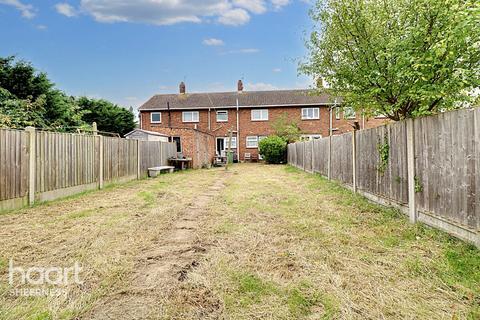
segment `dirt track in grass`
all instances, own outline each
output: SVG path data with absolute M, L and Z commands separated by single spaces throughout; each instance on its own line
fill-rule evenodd
M 477 250 L 442 233 L 417 225 L 411 225 L 396 211 L 376 206 L 330 182 L 288 167 L 249 164 L 233 166 L 227 173 L 222 169 L 202 170 L 164 175 L 156 179 L 128 183 L 77 197 L 6 214 L 0 216 L 0 319 L 323 319 L 407 318 L 442 319 L 480 318 L 480 254 Z M 71 266 L 77 261 L 82 264 L 81 285 L 72 284 L 62 287 L 62 295 L 55 297 L 23 297 L 12 295 L 12 289 L 21 288 L 20 284 L 8 285 L 8 259 L 13 259 L 16 266 Z

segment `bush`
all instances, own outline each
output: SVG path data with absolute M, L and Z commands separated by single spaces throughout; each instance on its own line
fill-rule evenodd
M 278 136 L 269 136 L 269 137 L 262 139 L 259 144 L 259 153 L 263 156 L 267 163 L 277 164 L 284 163 L 286 158 L 287 142 L 282 138 Z

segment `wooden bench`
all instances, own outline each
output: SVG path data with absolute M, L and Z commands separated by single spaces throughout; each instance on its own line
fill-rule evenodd
M 157 167 L 154 167 L 148 168 L 148 173 L 149 177 L 155 177 L 163 171 L 167 171 L 167 169 L 169 173 L 173 173 L 175 168 L 176 167 L 170 166 L 161 166 Z

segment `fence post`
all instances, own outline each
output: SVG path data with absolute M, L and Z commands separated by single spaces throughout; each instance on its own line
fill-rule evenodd
M 355 193 L 357 192 L 356 173 L 356 162 L 357 164 L 356 157 L 356 134 L 357 130 L 355 129 L 354 128 L 352 135 L 352 176 L 353 192 Z
M 415 153 L 414 130 L 414 120 L 410 118 L 406 122 L 407 146 L 407 159 L 408 181 L 408 196 L 409 216 L 410 222 L 414 223 L 417 222 L 417 215 L 415 195 Z
M 331 180 L 331 162 L 332 144 L 332 137 L 331 132 L 329 136 L 328 147 L 328 159 L 327 164 L 328 162 L 327 172 L 328 180 Z
M 312 149 L 311 147 L 312 153 L 311 151 L 312 160 L 311 158 L 312 173 L 315 173 L 315 156 L 314 158 L 315 150 L 315 143 L 316 139 L 313 139 L 311 143 L 312 145 Z
M 104 137 L 100 135 L 98 136 L 99 140 L 99 157 L 98 161 L 99 165 L 99 189 L 103 189 L 104 185 Z
M 303 149 L 302 156 L 303 160 L 302 161 L 303 167 L 303 171 L 305 171 L 305 152 L 306 154 L 305 150 L 306 150 L 305 146 L 306 142 L 302 142 Z
M 141 179 L 141 145 L 140 140 L 136 140 L 137 142 L 137 179 Z
M 29 138 L 28 148 L 29 160 L 29 177 L 28 182 L 29 190 L 28 188 L 29 200 L 29 205 L 32 206 L 35 201 L 35 192 L 36 160 L 36 135 L 35 128 L 30 126 L 25 128 L 25 131 L 28 132 Z

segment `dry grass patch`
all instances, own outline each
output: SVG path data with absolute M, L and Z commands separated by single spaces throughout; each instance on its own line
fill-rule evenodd
M 341 187 L 318 176 L 312 176 L 289 167 L 258 165 L 240 165 L 232 169 L 239 173 L 231 177 L 226 188 L 214 206 L 208 237 L 218 244 L 207 254 L 205 262 L 195 272 L 209 290 L 223 302 L 225 319 L 282 319 L 303 318 L 307 319 L 422 318 L 429 319 L 478 318 L 480 258 L 478 250 L 443 233 L 421 225 L 410 225 L 405 217 L 396 210 L 377 206 Z

